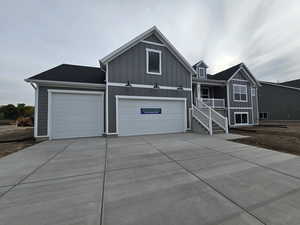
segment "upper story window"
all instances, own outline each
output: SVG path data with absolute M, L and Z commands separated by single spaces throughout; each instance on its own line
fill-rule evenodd
M 247 95 L 247 86 L 245 85 L 238 85 L 234 84 L 233 87 L 233 95 L 234 101 L 245 102 L 249 101 L 248 100 Z
M 161 75 L 161 51 L 152 49 L 146 49 L 146 70 L 147 74 Z
M 200 67 L 198 67 L 198 78 L 200 78 L 205 79 L 206 77 L 206 68 Z

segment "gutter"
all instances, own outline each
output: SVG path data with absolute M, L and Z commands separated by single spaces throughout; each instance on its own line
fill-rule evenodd
M 288 86 L 283 85 L 270 82 L 264 81 L 258 81 L 262 84 L 267 84 L 268 85 L 280 87 L 294 90 L 300 91 L 300 88 L 299 88 Z
M 32 86 L 34 82 L 37 85 L 42 85 L 59 86 L 76 87 L 94 88 L 105 88 L 105 84 L 90 83 L 76 82 L 59 81 L 43 80 L 29 79 L 25 79 L 25 82 L 29 82 Z

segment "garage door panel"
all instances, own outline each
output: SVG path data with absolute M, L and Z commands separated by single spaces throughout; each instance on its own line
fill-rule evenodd
M 134 135 L 149 134 L 170 133 L 179 132 L 183 132 L 185 129 L 185 101 L 179 100 L 148 100 L 120 99 L 118 105 L 118 121 L 119 135 L 122 136 Z M 141 114 L 141 108 L 161 108 L 161 114 Z
M 65 138 L 82 137 L 99 136 L 103 134 L 103 96 L 95 94 L 77 94 L 57 93 L 53 93 L 51 99 L 51 121 L 51 138 Z

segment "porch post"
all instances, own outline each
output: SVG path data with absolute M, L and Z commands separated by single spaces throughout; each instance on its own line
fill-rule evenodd
M 197 100 L 200 101 L 201 97 L 201 87 L 200 83 L 197 83 Z

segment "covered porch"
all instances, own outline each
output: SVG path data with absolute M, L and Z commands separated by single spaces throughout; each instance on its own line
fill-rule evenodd
M 201 101 L 208 105 L 209 106 L 215 109 L 225 110 L 227 103 L 227 92 L 226 85 L 224 82 L 216 81 L 206 81 L 200 80 L 202 81 L 193 81 L 192 89 L 193 93 L 193 104 L 198 106 L 197 101 Z

